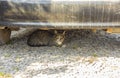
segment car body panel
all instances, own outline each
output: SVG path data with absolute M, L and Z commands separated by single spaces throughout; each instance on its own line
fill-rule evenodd
M 31 26 L 34 27 L 59 28 L 72 28 L 70 29 L 79 28 L 90 28 L 94 27 L 99 28 L 116 27 L 120 27 L 120 0 L 1 0 L 0 3 L 0 25 L 3 26 L 20 26 L 27 27 Z

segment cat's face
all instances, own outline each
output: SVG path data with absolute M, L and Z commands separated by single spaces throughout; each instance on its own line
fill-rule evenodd
M 59 32 L 55 31 L 55 36 L 54 37 L 56 45 L 61 46 L 63 44 L 65 37 L 65 31 L 61 32 L 63 33 L 57 33 Z

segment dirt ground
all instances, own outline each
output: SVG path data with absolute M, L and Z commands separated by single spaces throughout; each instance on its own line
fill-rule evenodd
M 101 32 L 94 33 L 90 30 L 76 30 L 68 31 L 66 34 L 66 38 L 64 43 L 62 47 L 54 47 L 56 46 L 48 47 L 32 47 L 28 46 L 26 42 L 29 35 L 31 31 L 26 31 L 26 29 L 22 29 L 18 32 L 12 32 L 11 40 L 10 43 L 2 46 L 0 46 L 0 78 L 3 77 L 10 78 L 14 77 L 15 78 L 119 78 L 120 74 L 120 34 L 105 34 L 105 33 L 101 31 Z

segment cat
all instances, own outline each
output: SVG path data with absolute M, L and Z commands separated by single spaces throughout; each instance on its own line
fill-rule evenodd
M 33 47 L 46 46 L 61 46 L 63 44 L 65 37 L 65 31 L 59 32 L 61 31 L 55 30 L 51 31 L 43 30 L 37 30 L 33 32 L 29 37 L 27 41 L 27 43 L 28 45 Z

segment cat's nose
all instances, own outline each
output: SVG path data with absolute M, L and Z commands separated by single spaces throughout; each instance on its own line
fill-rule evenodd
M 62 45 L 62 42 L 58 42 L 58 45 Z

